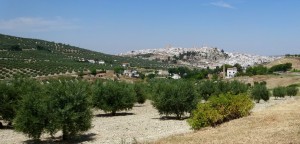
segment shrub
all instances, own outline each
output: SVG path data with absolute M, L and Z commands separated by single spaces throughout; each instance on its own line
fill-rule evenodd
M 286 94 L 286 88 L 282 86 L 279 86 L 273 89 L 273 96 L 275 96 L 275 98 L 281 97 L 282 99 Z
M 230 94 L 223 94 L 219 96 L 213 96 L 205 103 L 199 103 L 197 107 L 197 109 L 193 110 L 191 118 L 188 119 L 188 123 L 192 128 L 197 130 L 203 127 L 210 126 L 214 126 L 223 122 L 242 117 L 246 116 L 250 114 L 250 110 L 253 108 L 254 104 L 253 104 L 251 99 L 245 94 L 234 95 Z
M 124 110 L 132 109 L 133 106 L 136 101 L 136 96 L 132 85 L 122 82 L 106 81 L 108 82 L 103 83 L 98 81 L 94 87 L 94 94 L 93 96 L 94 106 L 105 111 L 106 112 L 111 112 L 112 115 L 115 115 L 117 111 Z
M 263 99 L 264 101 L 268 101 L 269 100 L 269 96 L 270 96 L 269 92 L 266 86 L 265 82 L 260 82 L 262 83 L 255 83 L 251 91 L 252 99 L 253 97 L 254 101 L 255 99 L 258 104 L 260 100 Z
M 291 85 L 291 86 L 286 87 L 286 94 L 291 97 L 292 96 L 296 96 L 299 90 L 296 86 Z
M 153 99 L 152 105 L 158 110 L 160 114 L 170 115 L 171 114 L 175 114 L 177 119 L 180 119 L 185 112 L 190 112 L 195 108 L 198 101 L 194 89 L 193 83 L 189 82 L 190 81 L 178 80 L 168 80 L 170 81 L 161 82 L 163 81 L 159 82 L 158 83 L 155 87 L 154 86 L 155 92 L 152 99 Z
M 192 128 L 193 129 L 197 130 L 203 127 L 211 126 L 215 126 L 219 120 L 223 118 L 223 116 L 218 112 L 219 111 L 215 109 L 209 104 L 211 103 L 199 103 L 196 109 L 192 111 L 192 115 L 191 118 L 187 119 L 189 120 L 187 121 Z

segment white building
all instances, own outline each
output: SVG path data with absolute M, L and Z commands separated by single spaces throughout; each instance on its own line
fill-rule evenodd
M 176 74 L 175 74 L 170 78 L 175 79 L 180 79 L 182 77 L 180 75 Z
M 227 71 L 227 78 L 232 78 L 236 75 L 237 71 L 237 68 L 235 67 L 231 68 L 228 68 Z

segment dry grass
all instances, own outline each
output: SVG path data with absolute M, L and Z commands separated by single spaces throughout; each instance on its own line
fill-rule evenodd
M 295 100 L 284 102 L 278 105 L 273 106 L 266 109 L 262 111 L 255 112 L 250 116 L 225 123 L 215 128 L 209 127 L 196 132 L 173 136 L 154 142 L 156 144 L 169 144 L 174 143 L 187 144 L 187 143 L 191 144 L 195 143 L 196 144 L 202 143 L 209 144 L 220 144 L 243 143 L 247 144 L 256 143 L 262 143 L 271 144 L 278 143 L 283 144 L 300 143 L 300 99 L 298 96 Z
M 283 58 L 276 60 L 266 65 L 267 67 L 271 67 L 275 65 L 287 63 L 292 63 L 292 67 L 296 69 L 300 69 L 300 58 Z

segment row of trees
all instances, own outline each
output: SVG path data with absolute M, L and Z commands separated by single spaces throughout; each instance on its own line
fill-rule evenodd
M 225 81 L 202 81 L 198 82 L 189 80 L 152 80 L 148 83 L 141 83 L 131 84 L 123 82 L 109 81 L 96 81 L 92 83 L 75 79 L 68 79 L 52 80 L 41 82 L 29 79 L 16 78 L 12 81 L 6 82 L 0 82 L 0 114 L 2 118 L 10 123 L 16 130 L 24 133 L 30 137 L 35 139 L 39 139 L 42 133 L 48 133 L 52 136 L 60 130 L 63 134 L 63 139 L 69 139 L 81 132 L 91 128 L 92 108 L 98 108 L 114 116 L 118 111 L 131 109 L 135 103 L 144 103 L 147 98 L 152 99 L 152 104 L 158 111 L 161 115 L 174 116 L 179 120 L 186 114 L 190 114 L 191 117 L 189 121 L 190 125 L 195 129 L 210 125 L 214 125 L 236 118 L 248 115 L 253 105 L 248 94 L 250 92 L 255 100 L 259 102 L 260 98 L 267 101 L 270 97 L 265 82 L 260 83 L 256 83 L 252 86 L 236 81 L 227 82 Z M 292 91 L 287 87 L 284 92 Z M 274 88 L 273 95 L 276 93 Z M 296 89 L 298 93 L 297 87 L 292 87 Z
M 128 84 L 123 82 L 103 81 L 98 81 L 93 84 L 75 79 L 50 80 L 46 82 L 42 82 L 30 79 L 17 78 L 9 82 L 0 81 L 0 116 L 12 126 L 17 131 L 22 132 L 32 139 L 39 139 L 44 132 L 53 135 L 59 131 L 62 131 L 64 140 L 75 137 L 79 133 L 85 131 L 91 128 L 92 108 L 95 107 L 115 115 L 117 111 L 131 109 L 136 102 L 140 103 L 144 103 L 146 99 L 146 95 L 141 88 L 144 84 Z
M 285 72 L 291 69 L 292 69 L 292 63 L 284 63 L 286 64 L 281 64 L 275 65 L 270 68 L 268 68 L 262 65 L 255 66 L 249 67 L 247 68 L 245 73 L 240 73 L 237 75 L 246 75 L 250 76 L 255 75 L 261 75 L 272 74 L 274 72 Z
M 275 98 L 282 98 L 286 96 L 286 95 L 291 97 L 292 96 L 296 96 L 299 90 L 297 87 L 297 85 L 291 85 L 286 87 L 282 86 L 279 86 L 274 88 L 273 91 L 272 91 Z

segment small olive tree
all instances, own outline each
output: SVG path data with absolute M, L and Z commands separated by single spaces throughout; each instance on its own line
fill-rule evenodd
M 296 96 L 299 90 L 296 86 L 291 85 L 291 86 L 286 87 L 286 94 L 291 97 L 292 96 Z
M 252 99 L 253 97 L 254 101 L 255 99 L 258 104 L 261 99 L 265 100 L 263 101 L 268 101 L 270 96 L 270 94 L 266 86 L 265 82 L 260 82 L 262 83 L 255 83 L 251 91 Z
M 78 81 L 70 81 L 64 80 L 60 81 L 52 80 L 50 84 L 40 85 L 36 85 L 36 89 L 39 91 L 33 91 L 23 96 L 23 97 L 20 103 L 20 108 L 18 109 L 16 117 L 14 121 L 15 127 L 17 131 L 22 132 L 29 136 L 30 138 L 39 139 L 42 133 L 46 133 L 55 134 L 57 131 L 62 130 L 63 136 L 63 140 L 71 138 L 75 136 L 80 132 L 88 130 L 91 126 L 92 115 L 90 98 L 88 94 L 88 88 L 86 84 L 82 82 Z
M 275 87 L 273 90 L 273 96 L 276 98 L 281 97 L 281 98 L 285 97 L 286 93 L 286 88 L 282 86 L 277 86 L 279 87 Z
M 112 115 L 115 115 L 117 111 L 123 110 L 127 110 L 132 109 L 133 106 L 136 101 L 136 95 L 132 84 L 124 83 L 126 82 L 120 82 L 108 81 L 106 82 L 96 82 L 93 89 L 94 92 L 93 97 L 94 106 L 106 112 L 111 112 Z
M 181 119 L 185 112 L 189 113 L 195 108 L 198 101 L 197 97 L 195 93 L 194 86 L 192 82 L 183 80 L 170 80 L 164 82 L 162 81 L 158 82 L 154 88 L 155 89 L 153 95 L 152 99 L 153 99 L 152 105 L 158 110 L 160 114 L 170 115 L 171 114 L 175 114 L 177 119 Z
M 47 88 L 47 92 L 49 95 L 48 105 L 49 105 L 48 113 L 52 115 L 50 119 L 52 123 L 47 127 L 50 132 L 54 133 L 59 130 L 62 130 L 63 134 L 63 140 L 66 140 L 72 138 L 81 132 L 86 131 L 91 128 L 92 113 L 91 109 L 92 105 L 91 102 L 91 98 L 89 94 L 89 88 L 87 83 L 82 81 L 68 81 L 65 80 L 61 81 L 55 81 L 49 84 Z
M 146 103 L 145 102 L 147 98 L 147 92 L 146 88 L 147 90 L 147 85 L 146 85 L 142 83 L 135 83 L 134 86 L 134 90 L 136 94 L 137 102 L 140 104 Z
M 15 118 L 17 110 L 18 110 L 19 106 L 19 102 L 22 98 L 26 94 L 39 91 L 39 83 L 33 80 L 25 78 L 14 78 L 13 80 L 5 82 L 3 81 L 0 82 L 0 115 L 4 120 L 9 122 L 9 125 L 11 125 L 14 118 Z

